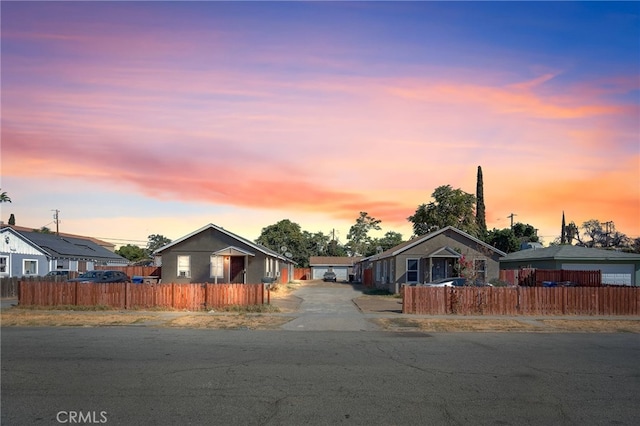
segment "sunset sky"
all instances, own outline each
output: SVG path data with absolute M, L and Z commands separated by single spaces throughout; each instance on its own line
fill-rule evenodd
M 507 228 L 511 212 L 515 221 L 533 225 L 547 244 L 559 236 L 562 214 L 579 225 L 589 219 L 614 222 L 618 230 L 634 238 L 640 234 L 640 2 L 328 2 L 310 3 L 288 2 L 1 2 L 1 187 L 13 201 L 1 204 L 1 219 L 6 223 L 13 212 L 18 226 L 55 228 L 52 209 L 60 210 L 60 231 L 97 237 L 120 244 L 143 244 L 151 233 L 176 239 L 211 222 L 252 240 L 258 237 L 262 228 L 287 218 L 310 232 L 336 233 L 342 244 L 361 210 L 382 221 L 382 232 L 399 231 L 407 240 L 413 232 L 408 218 L 421 203 L 428 203 L 435 187 L 448 184 L 475 195 L 477 166 L 483 167 L 487 227 Z

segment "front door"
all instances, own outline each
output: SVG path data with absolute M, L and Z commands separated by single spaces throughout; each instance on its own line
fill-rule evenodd
M 243 275 L 245 258 L 241 256 L 232 256 L 230 264 L 230 271 L 231 283 L 244 283 L 244 273 Z

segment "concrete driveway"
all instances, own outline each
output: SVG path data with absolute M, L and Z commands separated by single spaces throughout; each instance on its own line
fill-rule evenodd
M 297 318 L 285 324 L 281 328 L 285 330 L 302 331 L 372 331 L 380 329 L 376 325 L 368 321 L 352 300 L 362 296 L 362 292 L 348 284 L 327 284 L 319 283 L 312 285 L 304 286 L 293 293 L 294 297 L 301 299 L 298 309 Z

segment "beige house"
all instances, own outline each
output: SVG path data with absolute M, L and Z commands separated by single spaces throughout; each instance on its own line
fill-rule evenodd
M 454 277 L 463 275 L 475 281 L 487 282 L 492 279 L 499 277 L 499 260 L 505 253 L 470 235 L 450 226 L 428 234 L 418 237 L 394 247 L 382 253 L 363 259 L 356 268 L 358 276 L 365 285 L 374 286 L 380 289 L 385 289 L 392 293 L 398 293 L 403 284 L 427 283 L 442 278 Z

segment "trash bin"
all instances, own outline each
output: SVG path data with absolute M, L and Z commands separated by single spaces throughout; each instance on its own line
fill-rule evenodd
M 543 287 L 555 287 L 557 286 L 556 282 L 550 281 L 543 281 L 542 284 Z
M 137 284 L 142 284 L 144 282 L 144 278 L 141 276 L 133 276 L 132 279 L 132 283 Z

